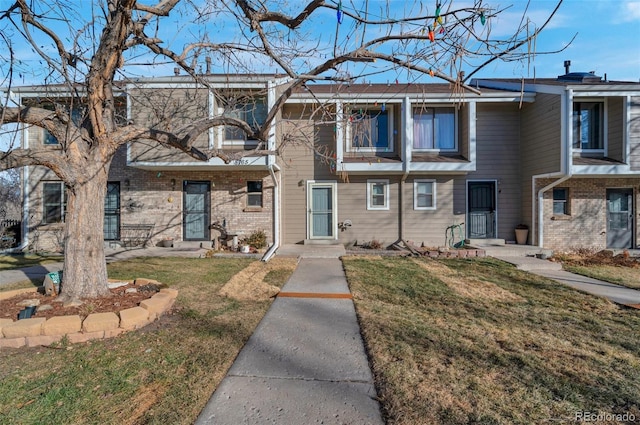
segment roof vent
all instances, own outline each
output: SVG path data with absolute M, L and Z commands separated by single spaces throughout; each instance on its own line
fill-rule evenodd
M 570 72 L 571 61 L 567 60 L 564 63 L 565 71 L 565 75 L 558 76 L 557 79 L 559 81 L 569 82 L 590 83 L 597 83 L 602 81 L 602 77 L 595 75 L 595 71 L 589 72 Z

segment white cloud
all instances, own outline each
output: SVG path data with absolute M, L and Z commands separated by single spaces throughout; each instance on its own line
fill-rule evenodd
M 636 21 L 640 21 L 640 1 L 628 1 L 624 3 L 622 15 L 622 21 L 627 22 Z

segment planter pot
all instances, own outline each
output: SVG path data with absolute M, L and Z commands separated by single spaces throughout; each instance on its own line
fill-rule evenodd
M 527 243 L 529 229 L 515 229 L 515 233 L 516 239 L 517 244 L 524 245 Z
M 248 245 L 244 245 L 240 246 L 240 251 L 243 253 L 249 253 L 250 251 L 250 246 Z
M 174 240 L 164 240 L 160 241 L 160 246 L 165 247 L 173 247 Z

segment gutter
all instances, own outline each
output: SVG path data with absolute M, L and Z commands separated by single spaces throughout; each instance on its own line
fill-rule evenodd
M 567 88 L 562 95 L 561 112 L 561 171 L 557 173 L 551 173 L 535 175 L 532 178 L 532 219 L 537 218 L 537 230 L 538 240 L 537 247 L 544 248 L 544 212 L 543 203 L 544 193 L 572 177 L 571 165 L 572 165 L 572 142 L 573 127 L 571 117 L 573 102 L 573 89 Z M 558 176 L 558 180 L 551 183 L 538 190 L 536 197 L 535 189 L 537 179 L 548 178 L 553 178 Z M 536 239 L 536 226 L 532 226 L 532 241 Z
M 273 181 L 274 185 L 273 203 L 274 207 L 273 211 L 274 229 L 274 241 L 271 247 L 267 251 L 262 258 L 261 261 L 268 262 L 278 249 L 280 244 L 280 189 L 279 182 L 274 170 L 280 171 L 280 167 L 276 164 L 269 164 L 269 171 Z

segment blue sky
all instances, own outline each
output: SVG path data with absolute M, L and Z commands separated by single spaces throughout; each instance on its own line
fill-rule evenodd
M 528 77 L 554 77 L 564 73 L 563 60 L 572 60 L 571 71 L 592 71 L 611 80 L 640 81 L 640 0 L 564 0 L 557 14 L 536 40 L 535 51 L 539 53 L 532 62 L 504 62 L 496 61 L 474 76 L 511 78 Z M 209 19 L 193 23 L 187 18 L 169 17 L 171 33 L 160 35 L 166 42 L 179 50 L 190 33 L 192 41 L 206 35 L 213 42 L 241 40 L 240 30 L 234 24 L 232 19 L 223 19 L 219 14 L 217 19 Z M 437 1 L 443 3 L 443 10 L 451 4 L 454 9 L 473 5 L 473 0 L 390 0 L 388 10 L 386 0 L 368 0 L 369 10 L 384 14 L 393 15 L 404 9 L 409 10 L 414 16 L 432 13 Z M 485 0 L 485 5 L 506 10 L 486 23 L 493 38 L 503 38 L 513 34 L 528 3 L 526 0 Z M 327 46 L 332 47 L 336 29 L 336 20 L 334 11 L 320 11 L 318 19 L 313 27 L 308 29 L 309 38 L 305 43 L 314 45 L 316 40 Z M 28 69 L 15 84 L 43 83 L 44 71 L 37 71 L 40 58 L 29 48 L 23 49 L 24 43 L 19 43 L 14 47 Z M 526 14 L 535 25 L 540 26 L 556 5 L 557 0 L 531 0 Z M 169 64 L 151 69 L 147 65 L 130 70 L 141 76 L 172 74 L 174 65 Z M 297 14 L 305 1 L 294 0 L 281 3 L 288 12 Z M 357 10 L 365 3 L 361 0 L 342 0 L 345 9 Z M 91 7 L 85 7 L 79 10 L 67 11 L 63 15 L 70 17 L 77 13 L 81 15 L 91 14 Z M 255 69 L 251 72 L 282 72 L 272 64 L 261 70 Z M 402 74 L 381 76 L 373 79 L 407 79 Z M 256 65 L 256 59 L 248 53 L 244 59 L 248 65 Z M 348 19 L 344 19 L 340 34 L 345 34 L 349 26 Z M 560 50 L 566 47 L 566 51 L 547 55 L 540 53 Z M 88 0 L 77 0 L 87 6 L 92 3 Z M 223 66 L 213 72 L 226 72 Z M 0 6 L 6 5 L 8 0 L 0 0 Z M 573 42 L 567 46 L 574 36 Z
M 539 36 L 536 45 L 538 52 L 558 50 L 566 46 L 576 33 L 576 38 L 565 51 L 550 55 L 537 55 L 532 67 L 527 68 L 527 64 L 504 63 L 490 66 L 478 75 L 485 77 L 503 77 L 507 78 L 528 77 L 555 77 L 564 73 L 563 60 L 571 60 L 571 71 L 580 72 L 595 71 L 597 75 L 602 76 L 606 73 L 609 80 L 619 80 L 640 82 L 640 0 L 565 0 L 554 18 L 549 25 Z M 494 34 L 497 29 L 509 30 L 519 13 L 527 5 L 525 0 L 517 0 L 500 5 L 514 4 L 513 8 L 505 13 L 494 26 Z M 531 0 L 529 15 L 534 22 L 542 24 L 543 18 L 557 3 L 552 0 Z

